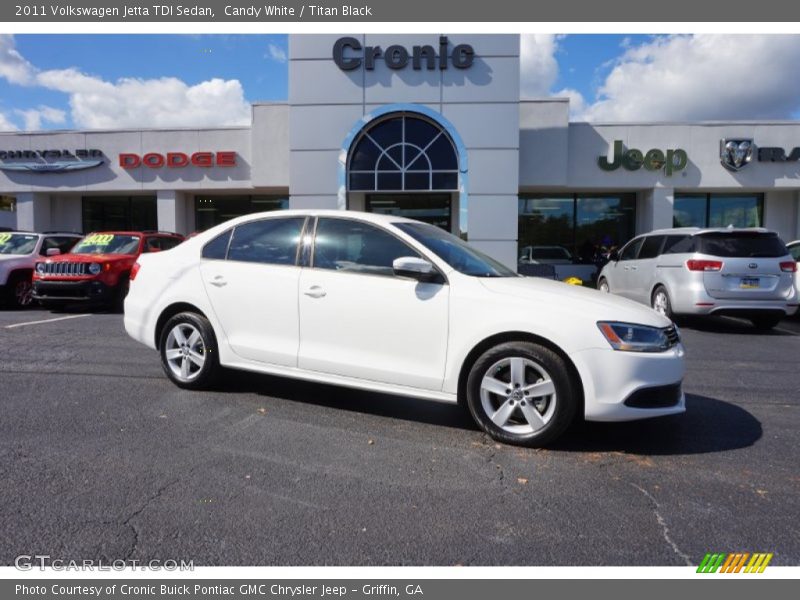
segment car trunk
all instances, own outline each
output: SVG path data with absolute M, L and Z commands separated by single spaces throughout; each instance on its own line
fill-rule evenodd
M 729 233 L 717 232 L 699 235 L 699 260 L 718 261 L 723 264 L 720 270 L 705 270 L 703 276 L 705 287 L 710 296 L 721 299 L 760 300 L 779 300 L 786 299 L 793 285 L 793 273 L 781 271 L 780 263 L 790 260 L 784 244 L 775 234 L 760 232 L 738 232 Z

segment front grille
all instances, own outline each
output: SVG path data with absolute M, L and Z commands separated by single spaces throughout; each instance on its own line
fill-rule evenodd
M 44 272 L 39 274 L 45 275 L 66 276 L 75 276 L 86 275 L 88 272 L 88 263 L 72 262 L 54 262 L 52 263 L 43 263 L 44 268 Z
M 669 344 L 668 347 L 670 348 L 676 346 L 680 341 L 680 334 L 674 324 L 664 330 Z

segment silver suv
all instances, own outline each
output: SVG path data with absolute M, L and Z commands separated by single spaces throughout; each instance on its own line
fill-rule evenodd
M 729 227 L 717 229 L 683 228 L 659 230 L 634 238 L 617 253 L 613 253 L 610 262 L 604 266 L 598 278 L 598 288 L 602 291 L 618 294 L 648 305 L 670 318 L 681 315 L 726 315 L 747 318 L 759 329 L 771 329 L 784 317 L 798 310 L 798 292 L 794 280 L 797 264 L 777 234 L 762 228 L 737 229 Z

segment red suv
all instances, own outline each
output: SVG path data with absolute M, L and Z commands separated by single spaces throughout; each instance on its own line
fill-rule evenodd
M 174 233 L 145 231 L 141 232 L 111 231 L 92 233 L 84 237 L 68 254 L 58 255 L 36 263 L 33 276 L 33 296 L 43 307 L 52 308 L 79 302 L 95 304 L 120 304 L 127 294 L 131 269 L 140 253 L 168 250 L 184 241 L 183 236 Z

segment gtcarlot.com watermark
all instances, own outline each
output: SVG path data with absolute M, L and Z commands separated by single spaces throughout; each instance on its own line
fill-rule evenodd
M 28 571 L 36 569 L 43 570 L 66 571 L 114 571 L 139 570 L 188 571 L 194 571 L 194 565 L 192 560 L 157 559 L 142 561 L 135 559 L 120 559 L 108 561 L 100 560 L 72 560 L 53 558 L 49 555 L 38 554 L 34 555 L 20 555 L 15 558 L 14 565 L 17 570 Z

